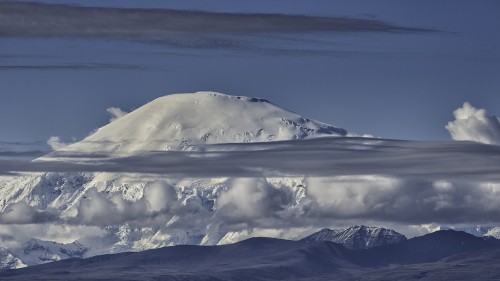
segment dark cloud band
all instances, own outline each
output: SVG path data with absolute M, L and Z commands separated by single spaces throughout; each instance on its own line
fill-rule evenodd
M 1 2 L 0 7 L 0 37 L 62 37 L 93 38 L 160 41 L 172 41 L 189 43 L 192 38 L 208 40 L 220 36 L 240 36 L 285 33 L 336 32 L 399 32 L 403 33 L 432 32 L 433 30 L 422 28 L 404 27 L 377 20 L 335 17 L 321 17 L 297 15 L 269 14 L 222 13 L 160 9 L 134 9 L 83 7 L 64 5 L 31 3 Z

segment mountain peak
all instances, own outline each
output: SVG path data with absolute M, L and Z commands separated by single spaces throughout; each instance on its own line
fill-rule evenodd
M 323 136 L 345 136 L 349 134 L 346 130 L 301 116 L 293 112 L 283 109 L 264 99 L 260 98 L 240 96 L 233 96 L 215 92 L 198 92 L 183 94 L 174 94 L 160 97 L 117 120 L 99 129 L 93 134 L 82 141 L 66 147 L 61 150 L 81 153 L 90 152 L 117 153 L 128 155 L 143 151 L 182 150 L 194 150 L 198 145 L 220 143 L 261 142 L 309 138 Z
M 393 230 L 380 227 L 375 227 L 360 225 L 356 225 L 347 228 L 331 230 L 332 229 L 325 228 L 301 240 L 308 242 L 312 242 L 329 241 L 341 244 L 347 248 L 352 249 L 364 249 L 387 245 L 390 244 L 395 244 L 408 239 L 405 236 Z
M 175 100 L 186 100 L 200 98 L 204 98 L 208 99 L 212 98 L 225 99 L 232 99 L 251 102 L 259 102 L 272 103 L 265 99 L 256 97 L 238 96 L 230 95 L 218 92 L 212 91 L 199 91 L 192 93 L 184 93 L 172 94 L 159 97 L 152 101 L 152 103 L 161 102 L 171 102 Z
M 487 233 L 482 236 L 486 237 L 493 237 L 497 239 L 500 239 L 500 227 L 495 227 L 487 231 Z

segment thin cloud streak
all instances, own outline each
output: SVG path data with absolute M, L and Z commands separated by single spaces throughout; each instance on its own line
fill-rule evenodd
M 40 71 L 53 70 L 57 71 L 64 70 L 106 70 L 110 69 L 121 70 L 142 70 L 153 69 L 150 67 L 146 67 L 138 65 L 124 64 L 107 64 L 95 63 L 93 64 L 59 64 L 37 65 L 0 65 L 0 71 L 12 71 L 21 70 Z
M 32 158 L 40 157 L 48 153 L 47 152 L 47 151 L 38 150 L 18 151 L 6 151 L 0 150 L 0 158 L 5 157 L 10 158 L 14 158 L 24 157 L 34 159 Z

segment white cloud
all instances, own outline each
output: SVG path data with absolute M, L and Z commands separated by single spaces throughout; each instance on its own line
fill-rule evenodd
M 82 239 L 97 241 L 107 235 L 106 230 L 96 226 L 76 225 L 65 225 L 49 223 L 45 223 L 41 224 L 4 224 L 0 225 L 0 247 L 5 247 L 11 249 L 16 249 L 24 247 L 26 242 L 33 238 L 48 241 L 52 241 L 60 243 L 70 243 Z
M 59 138 L 61 137 L 56 136 L 52 136 L 48 139 L 47 143 L 51 148 L 53 150 L 57 150 L 62 148 L 70 144 L 64 142 Z
M 308 193 L 314 200 L 320 211 L 340 218 L 345 217 L 370 216 L 370 215 L 388 208 L 395 208 L 400 205 L 405 203 L 406 198 L 404 194 L 400 194 L 400 181 L 395 179 L 377 176 L 339 176 L 341 177 L 321 178 L 307 178 Z
M 217 201 L 218 217 L 227 223 L 240 223 L 251 224 L 258 220 L 267 219 L 271 216 L 277 215 L 276 213 L 281 211 L 292 202 L 292 198 L 290 190 L 286 189 L 278 189 L 273 186 L 264 178 L 237 178 L 230 181 L 230 189 L 222 193 Z
M 466 140 L 479 142 L 489 144 L 500 144 L 500 119 L 496 116 L 488 116 L 485 110 L 476 108 L 467 102 L 465 102 L 463 106 L 454 111 L 455 120 L 447 124 L 446 128 L 449 132 L 453 140 L 457 140 L 462 141 Z
M 401 179 L 378 176 L 338 176 L 340 177 L 316 178 L 307 178 L 306 182 L 308 194 L 313 200 L 308 216 L 312 219 L 329 218 L 339 220 L 371 220 L 375 221 L 416 224 L 431 223 L 486 223 L 497 221 L 500 211 L 497 207 L 500 203 L 500 184 L 485 182 L 447 181 L 438 180 L 434 181 L 422 179 Z
M 25 202 L 21 201 L 10 206 L 4 211 L 0 215 L 0 223 L 5 224 L 21 224 L 44 223 L 50 221 L 54 221 L 58 219 L 56 210 L 52 209 L 40 210 L 36 208 L 31 206 Z
M 159 182 L 155 182 L 145 187 L 144 194 L 144 198 L 148 203 L 149 210 L 152 212 L 158 212 L 163 211 L 172 206 L 170 205 L 177 200 L 177 195 L 175 190 L 173 186 Z
M 135 219 L 141 216 L 145 216 L 146 209 L 143 201 L 135 202 L 125 200 L 122 196 L 115 194 L 108 195 L 102 192 L 98 192 L 97 188 L 93 187 L 86 192 L 86 197 L 79 202 L 77 221 L 88 225 L 110 225 L 122 223 L 126 221 Z
M 109 113 L 110 113 L 111 117 L 109 121 L 110 123 L 115 121 L 119 119 L 129 113 L 117 107 L 110 107 L 105 110 Z
M 114 193 L 108 194 L 104 192 L 99 192 L 96 187 L 90 188 L 86 193 L 85 198 L 79 202 L 77 216 L 71 221 L 74 223 L 80 223 L 90 225 L 115 225 L 127 222 L 134 222 L 136 225 L 144 223 L 155 223 L 152 221 L 156 216 L 178 211 L 173 209 L 177 207 L 177 195 L 175 189 L 170 185 L 160 182 L 155 182 L 145 186 L 143 197 L 134 201 L 125 199 L 120 193 Z

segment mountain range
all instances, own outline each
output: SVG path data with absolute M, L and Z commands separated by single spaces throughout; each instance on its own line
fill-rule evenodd
M 125 172 L 43 172 L 0 176 L 0 223 L 11 225 L 19 224 L 36 225 L 50 224 L 61 227 L 72 234 L 71 239 L 50 239 L 38 231 L 18 237 L 14 234 L 1 234 L 0 238 L 7 246 L 0 247 L 0 268 L 18 268 L 67 259 L 69 263 L 88 261 L 79 259 L 100 256 L 97 260 L 136 257 L 129 253 L 179 245 L 198 245 L 209 246 L 231 244 L 238 251 L 246 243 L 263 243 L 295 251 L 326 251 L 324 247 L 347 254 L 354 250 L 368 250 L 374 248 L 408 244 L 406 237 L 392 230 L 375 227 L 356 226 L 339 230 L 324 229 L 297 242 L 281 240 L 248 240 L 242 244 L 234 244 L 248 238 L 258 236 L 274 226 L 265 221 L 265 210 L 254 205 L 271 207 L 277 202 L 281 205 L 276 211 L 281 212 L 297 210 L 309 201 L 308 184 L 304 176 L 264 177 L 260 179 L 244 179 L 259 193 L 250 200 L 240 179 L 228 177 L 167 176 L 160 174 Z M 264 99 L 228 95 L 212 92 L 199 92 L 190 94 L 178 94 L 161 97 L 98 129 L 85 139 L 54 151 L 33 161 L 64 161 L 69 164 L 78 161 L 98 161 L 102 159 L 122 159 L 159 151 L 172 153 L 204 151 L 214 146 L 219 150 L 239 149 L 226 144 L 261 143 L 332 137 L 360 137 L 339 127 L 314 120 L 281 108 Z M 315 226 L 297 234 L 278 233 L 286 239 L 299 239 L 319 228 Z M 356 261 L 340 259 L 336 255 L 334 260 L 355 268 L 361 266 L 359 257 Z M 481 229 L 491 236 L 500 237 L 498 229 Z M 128 254 L 112 256 L 99 255 L 122 253 Z M 220 249 L 212 248 L 187 247 L 191 249 Z M 264 220 L 260 225 L 254 222 L 260 219 Z M 384 266 L 391 261 L 386 259 Z
M 406 240 L 393 244 L 366 249 L 350 250 L 339 244 L 327 241 L 293 241 L 270 238 L 252 238 L 229 245 L 213 246 L 191 246 L 187 245 L 167 247 L 139 252 L 97 256 L 85 259 L 71 259 L 15 270 L 0 272 L 1 280 L 74 280 L 78 279 L 93 280 L 325 280 L 493 280 L 500 278 L 500 268 L 497 263 L 500 259 L 500 241 L 496 239 L 483 239 L 464 232 L 445 230 Z

